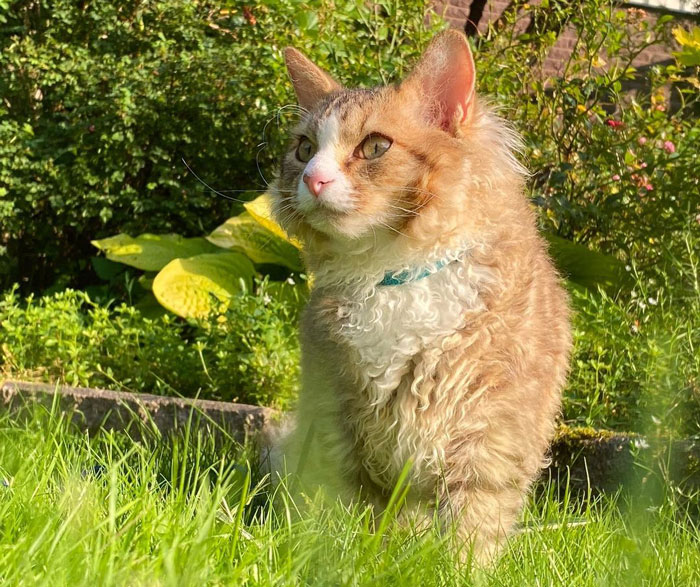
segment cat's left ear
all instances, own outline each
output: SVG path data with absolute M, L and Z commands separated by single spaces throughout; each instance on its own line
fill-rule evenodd
M 340 85 L 326 72 L 311 61 L 303 53 L 289 46 L 284 52 L 286 65 L 300 106 L 307 109 L 311 109 L 323 98 L 330 93 L 341 89 Z
M 474 103 L 475 87 L 475 68 L 472 53 L 465 35 L 455 30 L 448 30 L 436 36 L 425 51 L 418 64 L 401 86 L 418 94 L 420 102 L 426 106 L 425 116 L 433 123 L 453 134 L 468 118 Z

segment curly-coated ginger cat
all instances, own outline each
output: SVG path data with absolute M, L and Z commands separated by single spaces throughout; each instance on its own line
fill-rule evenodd
M 410 463 L 410 502 L 436 506 L 443 525 L 456 525 L 458 536 L 479 561 L 491 560 L 516 522 L 528 489 L 544 464 L 566 378 L 571 340 L 567 297 L 550 260 L 523 189 L 525 171 L 513 155 L 520 141 L 475 93 L 475 68 L 469 45 L 463 35 L 452 30 L 436 36 L 411 74 L 401 84 L 369 89 L 346 89 L 296 50 L 286 49 L 287 66 L 303 113 L 273 188 L 275 215 L 288 232 L 303 241 L 307 264 L 314 277 L 313 290 L 301 324 L 302 382 L 294 432 L 282 443 L 288 470 L 296 470 L 307 493 L 322 485 L 328 493 L 350 500 L 359 495 L 382 508 L 406 465 Z

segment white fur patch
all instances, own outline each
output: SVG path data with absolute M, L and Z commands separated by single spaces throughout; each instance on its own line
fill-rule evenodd
M 297 201 L 300 210 L 306 214 L 311 214 L 315 209 L 326 208 L 335 212 L 349 212 L 355 209 L 355 205 L 352 195 L 352 186 L 338 164 L 338 160 L 342 155 L 339 142 L 340 124 L 336 114 L 332 114 L 320 125 L 317 141 L 318 151 L 308 163 L 297 185 Z M 312 175 L 317 172 L 334 182 L 325 187 L 318 197 L 313 196 L 303 180 L 303 174 Z M 313 218 L 308 219 L 313 223 Z
M 492 280 L 488 269 L 472 266 L 465 255 L 424 279 L 396 286 L 375 287 L 365 299 L 350 298 L 338 308 L 338 316 L 341 322 L 341 334 L 355 351 L 360 360 L 352 369 L 362 384 L 367 405 L 357 417 L 359 434 L 370 434 L 372 441 L 362 458 L 364 467 L 377 482 L 392 483 L 407 461 L 421 462 L 423 472 L 439 467 L 444 458 L 444 445 L 448 439 L 447 430 L 440 434 L 415 425 L 415 412 L 403 414 L 397 403 L 388 414 L 386 410 L 402 380 L 414 367 L 411 359 L 442 342 L 445 338 L 466 326 L 469 310 L 485 309 L 479 289 Z M 414 393 L 415 384 L 401 393 Z M 416 397 L 415 404 L 420 405 L 425 399 Z

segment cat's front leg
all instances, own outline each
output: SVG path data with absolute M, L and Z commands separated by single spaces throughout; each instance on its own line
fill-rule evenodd
M 318 321 L 313 323 L 308 317 L 302 320 L 301 337 L 302 351 L 300 395 L 293 421 L 293 428 L 283 443 L 285 469 L 300 494 L 312 497 L 320 488 L 331 499 L 338 497 L 348 501 L 357 496 L 359 488 L 359 476 L 360 466 L 355 452 L 352 432 L 349 426 L 345 401 L 349 384 L 341 369 L 343 351 L 318 328 Z
M 456 541 L 455 548 L 463 562 L 470 559 L 480 566 L 492 564 L 502 549 L 506 546 L 508 538 L 517 522 L 523 503 L 523 492 L 515 487 L 489 488 L 466 484 L 459 486 L 455 486 L 444 492 L 439 511 L 440 520 L 444 529 L 453 529 Z

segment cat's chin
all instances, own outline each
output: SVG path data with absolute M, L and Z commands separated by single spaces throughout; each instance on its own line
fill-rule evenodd
M 306 216 L 305 221 L 312 229 L 332 239 L 341 241 L 350 240 L 355 240 L 372 231 L 370 227 L 363 227 L 359 225 L 358 219 L 354 219 L 351 214 L 345 213 L 330 212 L 323 210 L 319 210 Z

